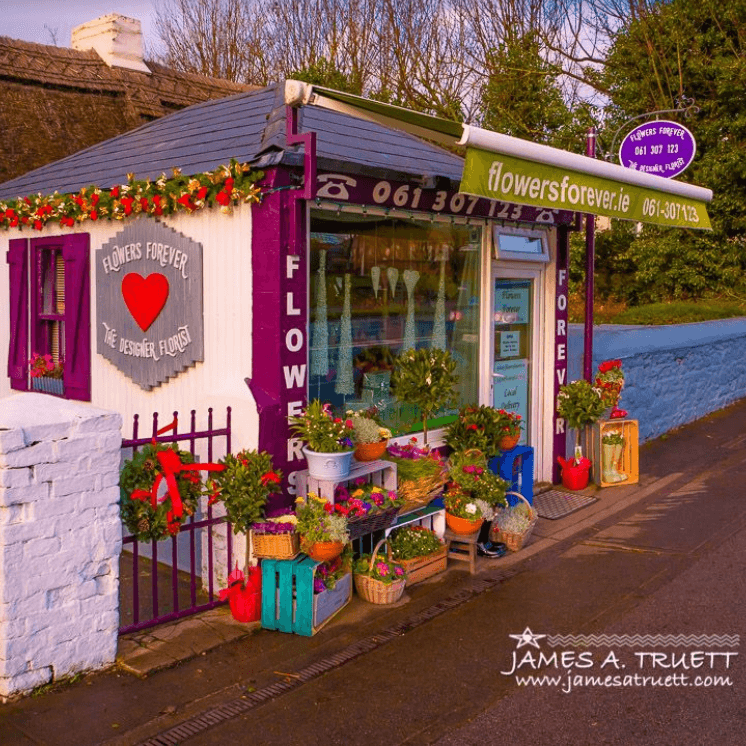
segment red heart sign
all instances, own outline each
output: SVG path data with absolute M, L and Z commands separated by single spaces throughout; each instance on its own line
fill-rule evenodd
M 161 273 L 152 273 L 146 279 L 137 273 L 130 273 L 124 276 L 121 289 L 123 298 L 128 309 L 138 325 L 143 332 L 147 330 L 157 317 L 163 308 L 169 295 L 169 284 L 167 278 Z

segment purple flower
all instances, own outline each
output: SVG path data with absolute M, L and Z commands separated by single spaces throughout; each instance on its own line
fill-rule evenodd
M 314 593 L 320 593 L 327 589 L 323 580 L 319 578 L 314 578 Z

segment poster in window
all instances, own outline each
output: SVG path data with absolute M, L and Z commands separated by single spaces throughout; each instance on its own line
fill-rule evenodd
M 152 218 L 142 218 L 126 227 L 96 251 L 96 283 L 97 301 L 96 326 L 97 352 L 143 389 L 150 390 L 204 359 L 203 316 L 202 245 Z
M 497 409 L 503 409 L 509 412 L 520 414 L 524 422 L 527 422 L 528 408 L 528 361 L 524 359 L 506 361 L 498 361 L 494 362 L 493 385 L 493 406 Z M 521 443 L 525 443 L 525 427 L 521 435 Z

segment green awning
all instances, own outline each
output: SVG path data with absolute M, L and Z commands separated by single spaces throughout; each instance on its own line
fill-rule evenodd
M 466 146 L 466 156 L 460 191 L 500 201 L 593 214 L 655 224 L 700 229 L 712 229 L 705 205 L 712 199 L 712 190 L 642 172 L 494 132 L 349 94 L 296 81 L 286 81 L 286 103 L 290 105 L 310 104 L 330 109 L 405 131 L 411 134 L 451 146 Z

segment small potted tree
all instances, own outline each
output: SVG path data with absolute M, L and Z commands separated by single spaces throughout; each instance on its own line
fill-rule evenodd
M 455 386 L 459 380 L 455 372 L 456 362 L 448 351 L 435 348 L 408 349 L 397 356 L 391 379 L 391 387 L 396 399 L 419 407 L 422 418 L 424 444 L 428 442 L 427 422 L 431 415 L 443 408 L 456 405 Z
M 576 490 L 585 488 L 588 483 L 591 462 L 582 455 L 582 433 L 584 428 L 599 420 L 606 408 L 600 390 L 587 381 L 581 379 L 570 383 L 561 387 L 557 399 L 557 413 L 566 420 L 567 426 L 577 431 L 577 435 L 574 458 L 570 459 L 563 459 L 559 456 L 559 462 L 562 467 L 562 483 L 566 488 Z

